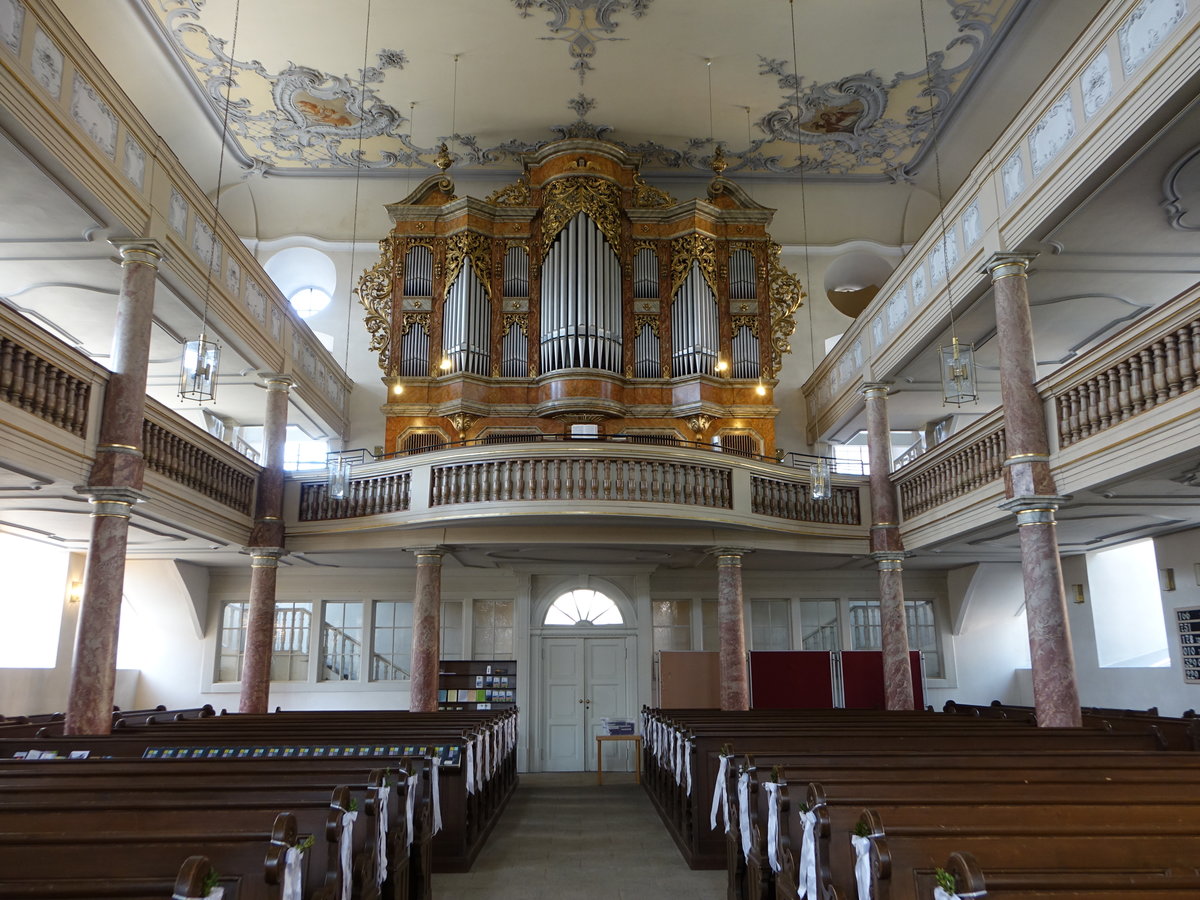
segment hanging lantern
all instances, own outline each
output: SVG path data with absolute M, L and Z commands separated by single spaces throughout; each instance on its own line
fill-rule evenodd
M 350 479 L 352 467 L 352 461 L 348 458 L 339 456 L 328 461 L 328 489 L 329 495 L 332 499 L 341 500 L 345 499 L 349 492 Z
M 819 457 L 816 463 L 809 465 L 811 499 L 816 500 L 827 500 L 831 498 L 832 492 L 830 467 L 827 459 Z
M 939 347 L 939 353 L 943 393 L 943 404 L 953 404 L 957 405 L 978 400 L 978 394 L 973 345 L 960 343 L 955 336 L 950 347 Z
M 216 342 L 208 340 L 203 331 L 197 340 L 185 342 L 182 359 L 179 388 L 179 395 L 182 399 L 203 402 L 215 400 L 215 387 L 220 355 L 220 347 Z

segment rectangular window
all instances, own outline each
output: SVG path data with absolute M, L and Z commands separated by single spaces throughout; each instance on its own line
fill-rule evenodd
M 816 651 L 835 651 L 840 649 L 840 642 L 838 612 L 838 600 L 800 600 L 799 605 L 800 615 L 801 645 L 800 649 Z
M 905 601 L 908 637 L 910 650 L 918 650 L 924 653 L 926 675 L 930 678 L 944 678 L 934 607 L 932 600 Z M 880 605 L 876 600 L 850 600 L 851 650 L 879 650 L 881 646 Z
M 443 601 L 441 608 L 440 623 L 441 627 L 440 642 L 440 659 L 462 659 L 464 650 L 463 643 L 463 601 Z
M 303 681 L 308 679 L 309 652 L 311 633 L 312 605 L 308 602 L 293 602 L 281 601 L 276 603 L 270 676 L 272 681 Z M 246 601 L 226 604 L 222 614 L 217 681 L 241 681 L 245 649 L 247 613 L 249 605 Z
M 705 599 L 701 601 L 702 625 L 702 650 L 707 651 L 719 651 L 720 645 L 718 622 L 718 604 L 716 600 Z
M 653 651 L 688 651 L 692 649 L 691 628 L 691 616 L 692 604 L 690 600 L 671 601 L 667 600 L 652 601 L 653 621 Z
M 372 636 L 371 679 L 377 681 L 408 680 L 411 676 L 412 601 L 378 601 L 375 605 L 374 627 Z
M 362 638 L 363 634 L 362 603 L 358 601 L 327 601 L 324 606 L 324 617 L 322 629 L 322 656 L 321 681 L 358 681 L 360 676 L 362 657 Z
M 752 600 L 751 605 L 752 639 L 751 649 L 762 651 L 767 650 L 791 650 L 788 601 L 784 599 L 772 599 L 770 600 Z
M 474 659 L 514 659 L 513 627 L 514 605 L 513 600 L 483 600 L 475 599 L 473 603 L 472 614 L 473 626 L 472 654 Z

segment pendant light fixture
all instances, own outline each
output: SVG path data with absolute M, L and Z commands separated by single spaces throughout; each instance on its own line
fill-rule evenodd
M 185 342 L 182 356 L 178 394 L 180 398 L 201 403 L 214 400 L 220 357 L 220 345 L 207 336 L 208 314 L 215 269 L 220 259 L 219 229 L 221 192 L 232 88 L 234 81 L 233 73 L 240 16 L 240 0 L 235 3 L 233 29 L 225 81 L 225 94 L 216 185 L 216 194 L 213 206 L 212 234 L 203 302 L 202 319 L 198 339 Z
M 945 271 L 951 345 L 938 347 L 938 360 L 942 387 L 943 405 L 952 404 L 960 406 L 966 402 L 978 402 L 978 391 L 973 344 L 960 342 L 957 336 L 954 309 L 953 279 L 947 249 L 951 237 L 946 224 L 945 206 L 940 164 L 939 131 L 935 106 L 925 7 L 925 0 L 919 0 L 926 78 L 925 94 L 928 98 L 929 125 L 934 159 L 940 230 L 938 256 Z
M 365 89 L 371 16 L 371 0 L 367 0 L 358 109 L 359 123 L 355 157 L 356 165 L 352 225 L 350 269 L 352 276 L 356 269 L 357 227 L 363 157 L 363 131 L 366 117 L 365 102 Z M 348 496 L 354 459 L 363 457 L 363 453 L 358 452 L 353 456 L 343 451 L 327 455 L 328 477 L 328 493 L 331 499 L 343 500 Z M 343 371 L 348 371 L 350 329 L 354 295 L 356 291 L 352 282 L 348 289 L 347 300 Z

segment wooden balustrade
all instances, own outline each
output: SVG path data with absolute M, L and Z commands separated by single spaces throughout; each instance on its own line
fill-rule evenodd
M 650 502 L 732 509 L 731 473 L 728 469 L 682 462 L 618 457 L 539 457 L 509 459 L 438 466 L 432 472 L 431 506 L 486 502 L 557 500 Z
M 143 452 L 147 468 L 248 516 L 252 510 L 255 479 L 218 458 L 202 447 L 148 419 L 143 421 Z
M 4 336 L 0 341 L 0 399 L 79 437 L 85 436 L 91 385 L 67 372 L 9 338 Z
M 1200 315 L 1150 342 L 1124 359 L 1057 394 L 1055 404 L 1060 448 L 1064 448 L 1195 389 L 1200 368 Z
M 811 485 L 805 482 L 788 481 L 757 476 L 752 478 L 752 512 L 791 520 L 840 525 L 860 525 L 861 521 L 858 488 L 833 487 L 831 498 L 815 501 L 811 496 Z
M 299 521 L 314 521 L 360 517 L 408 510 L 410 506 L 410 471 L 373 477 L 352 478 L 348 485 L 346 498 L 336 499 L 330 496 L 327 483 L 310 483 L 301 485 Z
M 909 477 L 901 473 L 897 480 L 902 514 L 908 518 L 927 511 L 1002 477 L 1005 454 L 1005 430 L 999 426 Z

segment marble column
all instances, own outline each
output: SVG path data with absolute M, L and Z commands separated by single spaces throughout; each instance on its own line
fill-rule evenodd
M 899 530 L 899 507 L 897 493 L 891 479 L 892 449 L 887 405 L 888 385 L 883 383 L 869 383 L 862 386 L 866 407 L 870 471 L 869 484 L 872 515 L 871 538 L 871 556 L 876 561 L 879 581 L 882 659 L 886 710 L 910 710 L 915 707 L 902 575 L 902 561 L 906 555 Z
M 1026 272 L 1033 255 L 997 252 L 983 266 L 993 282 L 999 352 L 1001 392 L 1005 418 L 1007 500 L 1000 506 L 1017 514 L 1032 666 L 1033 692 L 1038 724 L 1044 727 L 1081 726 L 1081 715 L 1072 644 L 1067 619 L 1067 607 L 1056 535 L 1055 511 L 1065 499 L 1059 496 L 1049 464 L 1049 441 L 1044 408 L 1036 387 L 1037 376 Z
M 417 559 L 417 567 L 413 614 L 410 696 L 410 710 L 416 712 L 433 712 L 438 710 L 438 674 L 440 665 L 441 570 L 444 547 L 426 547 L 413 549 Z
M 748 710 L 750 706 L 744 623 L 744 600 L 742 584 L 742 556 L 751 551 L 735 548 L 719 548 L 708 551 L 717 557 L 718 575 L 718 627 L 719 649 L 720 705 L 721 710 Z
M 241 679 L 239 711 L 243 713 L 266 713 L 268 709 L 275 617 L 276 588 L 279 558 L 285 556 L 282 508 L 284 474 L 283 464 L 286 433 L 289 389 L 294 380 L 290 376 L 267 372 L 260 374 L 267 391 L 263 429 L 263 469 L 257 482 L 255 519 L 247 552 L 251 558 L 249 602 Z
M 92 523 L 64 730 L 66 734 L 109 734 L 115 686 L 116 656 L 129 520 L 133 504 L 142 500 L 144 465 L 142 435 L 156 273 L 164 253 L 154 241 L 113 242 L 122 259 L 122 282 L 118 300 L 109 379 L 104 394 L 95 460 L 87 484 L 75 490 L 87 495 L 92 505 Z

